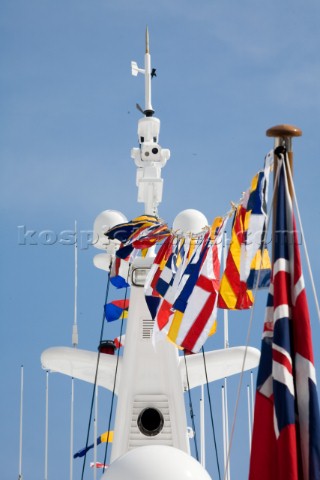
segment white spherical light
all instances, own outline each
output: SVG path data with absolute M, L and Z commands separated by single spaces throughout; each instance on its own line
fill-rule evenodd
M 128 221 L 124 214 L 118 211 L 114 210 L 105 210 L 98 215 L 95 220 L 94 225 L 94 246 L 100 249 L 105 250 L 110 241 L 106 238 L 104 234 L 111 228 L 119 224 L 124 223 Z M 118 243 L 118 241 L 114 241 Z
M 197 210 L 193 209 L 186 209 L 179 213 L 176 217 L 173 223 L 173 230 L 179 233 L 186 234 L 197 234 L 202 232 L 204 228 L 208 226 L 208 221 L 204 214 Z
M 127 479 L 134 480 L 211 480 L 211 478 L 204 468 L 192 457 L 186 453 L 176 448 L 162 445 L 152 445 L 139 447 L 129 451 L 125 454 L 114 461 L 103 476 L 101 480 L 123 480 Z

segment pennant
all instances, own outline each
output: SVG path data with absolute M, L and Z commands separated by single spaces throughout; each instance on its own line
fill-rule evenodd
M 110 275 L 110 281 L 114 287 L 118 288 L 116 289 L 126 288 L 130 286 L 128 282 L 129 273 L 130 265 L 128 259 L 122 259 L 116 256 L 112 264 Z
M 123 335 L 125 334 L 121 335 L 121 337 L 116 337 L 113 341 L 116 348 L 117 349 L 118 349 L 124 346 L 125 340 L 125 335 Z
M 254 177 L 251 183 L 250 191 L 247 206 L 248 220 L 247 229 L 245 233 L 244 241 L 241 245 L 240 274 L 240 280 L 246 282 L 250 274 L 252 261 L 260 248 L 264 245 L 266 232 L 265 231 L 267 215 L 267 205 L 268 191 L 270 171 L 273 164 L 273 150 L 265 157 L 265 162 L 264 169 L 258 172 Z M 256 270 L 259 263 L 256 261 Z M 264 253 L 264 256 L 269 254 Z
M 171 233 L 166 224 L 158 222 L 159 223 L 140 232 L 140 235 L 135 238 L 131 239 L 133 247 L 137 249 L 148 249 L 157 243 L 162 241 L 171 234 Z
M 170 323 L 170 319 L 172 316 L 172 307 L 177 289 L 188 257 L 188 246 L 191 240 L 182 238 L 177 240 L 176 245 L 173 251 L 169 257 L 155 286 L 155 290 L 161 298 L 156 315 L 152 338 L 153 344 L 167 333 L 167 329 L 166 326 Z
M 109 467 L 109 465 L 107 465 L 101 462 L 90 462 L 90 467 L 93 468 L 101 469 L 103 468 L 105 469 Z
M 127 318 L 128 314 L 129 303 L 129 299 L 121 300 L 115 300 L 109 303 L 105 304 L 105 317 L 108 322 L 111 322 L 117 320 L 121 317 L 122 318 Z
M 122 243 L 126 243 L 131 236 L 141 227 L 147 228 L 145 227 L 151 226 L 158 223 L 158 218 L 154 216 L 150 215 L 142 215 L 128 222 L 117 225 L 106 232 L 104 235 L 111 239 L 117 239 Z
M 97 438 L 97 445 L 108 442 L 108 443 L 112 443 L 113 441 L 113 437 L 114 433 L 113 431 L 105 432 Z M 94 448 L 94 443 L 80 450 L 73 455 L 73 458 L 80 458 L 86 455 L 87 452 L 93 448 Z
M 207 253 L 207 249 L 210 241 L 209 236 L 209 232 L 207 232 L 202 239 L 198 238 L 196 243 L 198 243 L 192 256 L 184 271 L 181 276 L 181 278 L 178 289 L 176 293 L 175 300 L 173 304 L 173 309 L 178 311 L 184 313 L 190 296 L 195 285 L 203 262 Z
M 262 341 L 261 357 L 258 374 L 249 480 L 271 480 L 320 480 L 320 421 L 309 315 L 292 204 L 289 191 L 285 165 L 283 160 L 279 168 L 278 196 L 275 218 L 274 258 L 272 281 L 269 292 Z
M 260 248 L 257 252 L 251 264 L 250 273 L 246 283 L 249 290 L 268 288 L 270 284 L 271 274 L 271 263 L 267 247 L 262 250 Z
M 227 218 L 218 218 L 215 223 L 214 233 L 211 229 L 211 237 L 213 241 L 208 238 L 207 242 L 203 247 L 199 258 L 200 270 L 195 283 L 189 296 L 184 310 L 177 308 L 174 314 L 170 329 L 168 333 L 168 338 L 179 346 L 189 351 L 198 352 L 209 336 L 215 333 L 217 326 L 216 320 L 217 312 L 217 304 L 220 275 L 220 266 L 222 246 L 222 238 Z M 172 308 L 184 304 L 175 302 Z M 188 292 L 188 285 L 189 278 L 185 286 Z M 194 275 L 196 270 L 191 274 Z
M 226 266 L 221 280 L 218 301 L 218 307 L 224 309 L 247 309 L 251 307 L 253 303 L 253 296 L 251 291 L 247 289 L 246 282 L 240 280 L 240 268 L 241 246 L 245 241 L 245 233 L 248 227 L 247 203 L 249 191 L 247 191 L 241 203 L 235 212 L 231 236 L 231 241 L 226 261 Z
M 161 273 L 172 251 L 173 238 L 172 234 L 166 238 L 166 239 L 160 248 L 156 256 L 152 266 L 147 276 L 145 283 L 144 289 L 146 302 L 151 315 L 152 319 L 155 319 L 160 304 L 161 298 L 154 288 Z

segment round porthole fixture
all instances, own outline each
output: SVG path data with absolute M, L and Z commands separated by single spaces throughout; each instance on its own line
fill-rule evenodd
M 141 411 L 138 417 L 137 423 L 141 433 L 147 436 L 155 436 L 160 433 L 163 427 L 164 423 L 164 419 L 162 413 L 157 409 L 152 407 L 148 407 Z

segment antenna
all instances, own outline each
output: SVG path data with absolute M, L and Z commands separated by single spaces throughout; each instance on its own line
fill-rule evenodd
M 74 320 L 72 334 L 72 344 L 75 349 L 78 345 L 78 337 L 77 316 L 77 306 L 78 274 L 78 255 L 77 234 L 77 221 L 75 219 L 75 233 L 74 254 Z
M 162 201 L 163 180 L 161 177 L 161 170 L 165 165 L 170 156 L 170 151 L 159 146 L 160 120 L 153 116 L 154 112 L 151 101 L 151 83 L 152 77 L 156 76 L 156 70 L 151 67 L 151 61 L 149 35 L 148 27 L 147 26 L 145 37 L 145 46 L 144 69 L 139 68 L 135 61 L 131 62 L 132 75 L 136 76 L 140 73 L 145 75 L 145 105 L 144 110 L 136 103 L 137 109 L 145 116 L 138 121 L 138 130 L 139 148 L 132 148 L 131 155 L 137 167 L 136 181 L 138 188 L 138 202 L 145 204 L 145 214 L 158 215 L 157 207 Z
M 19 473 L 18 480 L 22 480 L 23 479 L 22 470 L 22 454 L 23 442 L 22 444 L 23 436 L 23 399 L 24 393 L 23 395 L 24 387 L 24 368 L 22 364 L 21 366 L 20 381 L 20 428 L 19 449 Z
M 152 117 L 154 113 L 152 106 L 151 99 L 151 80 L 154 75 L 155 77 L 155 69 L 151 69 L 151 59 L 149 41 L 149 34 L 148 27 L 146 27 L 145 42 L 144 68 L 139 68 L 136 62 L 134 61 L 131 62 L 132 75 L 136 76 L 140 73 L 145 75 L 145 108 L 143 112 L 146 117 Z
M 77 315 L 77 305 L 78 283 L 78 255 L 77 232 L 77 221 L 75 220 L 74 230 L 75 234 L 74 253 L 74 319 L 72 331 L 72 346 L 77 349 L 78 343 L 78 338 Z M 73 478 L 73 457 L 74 435 L 74 379 L 72 376 L 71 381 L 71 388 L 70 423 L 70 469 L 69 476 L 70 480 L 74 479 Z
M 149 48 L 149 35 L 148 26 L 146 26 L 146 53 L 150 53 Z
M 45 398 L 45 449 L 44 470 L 44 480 L 48 480 L 48 432 L 49 424 L 48 420 L 49 412 L 49 372 L 47 369 L 46 373 L 46 377 Z

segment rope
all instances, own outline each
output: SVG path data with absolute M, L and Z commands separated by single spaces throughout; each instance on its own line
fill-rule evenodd
M 91 426 L 93 408 L 94 404 L 95 394 L 97 382 L 98 372 L 100 357 L 100 350 L 99 348 L 98 352 L 94 383 L 92 395 L 90 412 L 88 426 L 87 431 L 86 444 L 85 448 L 87 449 L 89 441 L 90 430 Z M 105 309 L 103 308 L 102 324 L 101 325 L 100 339 L 99 346 L 102 340 L 105 322 Z M 108 273 L 108 278 L 105 296 L 105 305 L 107 302 L 109 292 L 110 282 L 110 276 Z M 81 480 L 83 480 L 86 461 L 87 451 L 84 456 L 82 469 Z
M 187 365 L 185 351 L 184 352 L 184 359 L 186 371 L 187 386 L 188 390 L 189 401 L 190 415 L 192 423 L 192 426 L 194 434 L 194 441 L 196 457 L 197 461 L 199 461 L 198 449 L 196 439 L 196 432 L 195 425 L 193 408 L 191 396 L 189 381 Z
M 220 466 L 219 461 L 218 454 L 216 437 L 215 433 L 215 429 L 213 417 L 213 411 L 212 407 L 211 398 L 209 387 L 209 383 L 208 379 L 206 363 L 205 355 L 203 345 L 201 349 L 203 357 L 204 367 L 206 380 L 207 392 L 208 396 L 210 413 L 211 423 L 213 435 L 214 443 L 216 458 L 219 480 L 221 480 Z
M 117 376 L 119 362 L 120 352 L 120 345 L 117 351 L 117 358 L 115 372 L 113 388 L 111 402 L 109 418 L 108 423 L 108 427 L 107 431 L 110 432 L 111 423 L 113 410 L 114 399 L 115 395 L 115 391 Z M 106 445 L 105 449 L 103 473 L 104 473 L 107 456 L 109 441 L 109 434 L 108 432 Z M 124 313 L 123 311 L 121 319 L 120 334 L 119 338 L 121 343 L 121 338 L 122 338 L 124 319 Z M 124 304 L 127 298 L 128 288 L 128 287 L 126 287 L 125 293 Z M 126 283 L 128 284 L 129 275 L 130 267 L 128 270 L 127 281 Z
M 287 170 L 288 175 L 290 183 L 292 187 L 293 198 L 295 203 L 299 224 L 301 231 L 302 237 L 302 241 L 305 253 L 307 265 L 311 283 L 312 288 L 315 302 L 319 321 L 320 323 L 320 311 L 317 293 L 313 275 L 307 247 L 303 228 L 296 193 L 293 181 L 292 174 L 289 162 L 286 162 Z
M 247 354 L 253 321 L 255 306 L 255 302 L 254 302 L 251 310 L 248 329 L 247 333 L 245 349 L 240 376 L 237 392 L 235 407 L 232 425 L 230 437 L 229 445 L 227 453 L 226 464 L 224 475 L 224 480 L 226 480 L 226 477 L 230 460 L 230 454 L 234 435 L 235 427 L 239 404 L 242 385 L 243 382 L 244 370 Z M 266 220 L 266 224 L 265 233 L 262 244 L 262 251 L 265 247 L 266 239 L 270 221 L 270 215 L 267 215 Z M 260 279 L 261 271 L 261 267 L 258 272 L 257 283 L 254 292 L 254 299 L 256 296 Z M 276 174 L 274 182 L 276 184 L 278 183 L 279 173 L 280 168 L 278 168 Z M 271 212 L 274 201 L 275 193 L 275 189 L 274 188 L 270 208 Z M 262 255 L 261 259 L 260 268 L 262 264 Z

